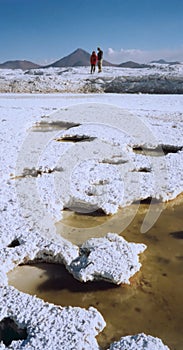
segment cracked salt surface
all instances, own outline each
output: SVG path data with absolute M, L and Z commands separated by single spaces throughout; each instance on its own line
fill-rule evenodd
M 58 167 L 63 166 L 61 162 L 65 152 L 71 149 L 72 145 L 67 145 L 55 140 L 59 133 L 55 129 L 45 133 L 43 137 L 39 131 L 31 141 L 35 141 L 39 134 L 39 142 L 36 153 L 32 143 L 27 151 L 25 141 L 22 149 L 22 143 L 25 139 L 30 141 L 27 130 L 31 127 L 33 122 L 39 122 L 41 117 L 56 108 L 60 108 L 69 102 L 68 96 L 60 98 L 53 96 L 46 100 L 44 97 L 22 96 L 17 97 L 12 95 L 6 97 L 2 95 L 0 99 L 2 129 L 1 127 L 2 151 L 1 192 L 2 197 L 1 210 L 2 215 L 1 228 L 1 265 L 0 274 L 2 286 L 7 284 L 6 273 L 18 265 L 34 259 L 63 263 L 68 267 L 74 259 L 78 257 L 79 252 L 78 247 L 55 235 L 54 221 L 52 217 L 55 211 L 57 216 L 64 205 L 59 199 L 60 192 L 58 192 L 60 177 L 54 179 L 53 174 L 39 174 L 35 177 L 27 177 L 17 180 L 10 179 L 15 175 L 21 176 L 27 165 L 29 169 L 39 169 L 40 165 L 48 169 L 52 169 L 56 166 L 58 154 L 53 152 L 49 153 L 49 146 L 47 150 L 48 157 L 44 157 L 44 150 L 49 143 L 54 143 L 52 149 L 58 151 L 60 156 Z M 155 97 L 159 104 L 159 110 L 153 111 L 151 115 L 155 114 L 163 131 L 170 132 L 170 146 L 182 146 L 180 142 L 181 125 L 181 115 L 176 128 L 166 122 L 167 115 L 178 113 L 182 97 L 169 96 Z M 163 171 L 165 163 L 168 181 L 168 187 L 164 185 L 160 194 L 165 200 L 173 198 L 182 191 L 182 151 L 169 155 L 160 163 Z M 53 122 L 61 118 L 63 122 L 73 122 L 79 124 L 90 122 L 98 123 L 98 110 L 94 104 L 86 109 L 81 106 L 70 106 L 43 120 L 49 119 Z M 139 115 L 142 104 L 151 110 L 152 104 L 149 108 L 149 101 L 153 101 L 151 97 L 135 96 L 129 96 L 119 101 L 114 95 L 110 101 L 110 97 L 100 96 L 100 101 L 115 102 L 123 107 L 127 107 L 126 101 L 137 102 L 136 111 Z M 30 309 L 34 304 L 33 299 L 7 287 L 0 289 L 9 295 L 9 302 L 12 308 L 21 307 L 22 300 L 29 299 Z M 129 114 L 123 111 L 121 115 L 115 115 L 114 122 L 114 127 L 119 127 L 122 115 L 124 132 L 130 131 L 130 137 L 136 137 L 141 128 L 137 125 L 127 123 Z M 127 166 L 124 157 L 124 148 L 122 148 L 122 158 L 117 149 L 117 157 L 107 157 L 103 157 L 103 164 L 109 163 L 109 168 L 116 166 Z M 148 147 L 154 147 L 156 143 L 164 144 L 163 138 L 161 142 L 159 133 L 155 143 L 157 127 L 150 122 L 146 129 L 152 128 L 155 135 L 148 143 Z M 151 183 L 151 172 L 142 175 L 142 199 L 146 193 L 147 179 L 149 179 L 148 187 Z M 38 179 L 38 186 L 42 180 L 42 191 L 45 201 L 43 206 L 34 190 Z M 74 104 L 74 101 L 96 101 L 98 97 L 94 96 L 88 97 L 78 97 L 71 96 L 70 104 Z M 116 107 L 101 105 L 101 110 L 110 117 L 115 113 Z M 8 301 L 3 293 L 1 306 L 2 318 L 8 316 L 7 312 L 3 313 L 6 309 Z M 140 168 L 135 165 L 135 170 L 142 169 L 151 169 L 151 163 L 146 155 L 144 165 L 140 164 L 140 156 L 139 161 Z M 52 185 L 57 185 L 55 199 L 51 188 L 48 192 L 49 185 L 45 181 L 51 178 Z M 110 140 L 100 140 L 106 144 L 106 148 L 121 147 L 121 145 L 114 145 Z M 148 117 L 144 110 L 141 115 L 141 126 L 146 124 Z M 30 338 L 37 349 L 37 340 L 41 349 L 44 343 L 39 343 L 40 339 Z M 49 216 L 46 208 L 43 216 L 43 208 L 45 204 L 53 210 Z M 51 332 L 46 341 L 51 344 L 55 334 Z M 91 339 L 90 348 L 98 348 L 95 339 Z M 20 341 L 12 343 L 13 349 L 20 349 Z M 7 248 L 14 240 L 18 240 L 20 245 Z M 130 162 L 134 159 L 128 148 L 126 148 Z M 100 167 L 101 161 L 98 156 L 96 165 Z M 96 275 L 96 271 L 89 271 L 89 276 Z M 17 299 L 18 307 L 15 302 L 15 294 L 21 296 Z M 36 323 L 39 316 L 39 310 L 36 310 Z M 162 180 L 166 179 L 162 171 Z M 1 342 L 1 349 L 6 348 Z M 83 143 L 83 151 L 87 143 Z M 148 135 L 145 135 L 145 140 L 148 140 Z M 41 234 L 49 240 L 39 236 Z M 16 162 L 18 154 L 18 167 Z M 135 184 L 141 183 L 139 179 Z M 68 337 L 66 343 L 70 344 Z M 150 129 L 150 137 L 153 134 Z M 152 186 L 149 193 L 152 194 Z M 164 113 L 162 118 L 162 108 Z M 16 132 L 16 138 L 13 137 Z M 121 180 L 119 176 L 119 184 Z

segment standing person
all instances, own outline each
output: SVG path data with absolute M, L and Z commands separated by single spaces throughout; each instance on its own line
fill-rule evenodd
M 98 52 L 98 56 L 97 54 L 98 60 L 98 72 L 102 72 L 102 66 L 103 52 L 100 48 L 100 47 L 97 48 Z
M 97 60 L 97 55 L 95 51 L 93 51 L 90 57 L 91 69 L 91 74 L 95 72 L 95 68 Z

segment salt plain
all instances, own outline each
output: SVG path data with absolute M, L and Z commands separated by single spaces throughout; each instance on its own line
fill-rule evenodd
M 67 114 L 68 109 L 72 111 L 72 118 L 63 121 L 87 124 L 91 119 L 87 120 L 86 114 L 78 112 L 80 103 L 82 111 L 86 104 L 88 109 L 90 104 L 102 109 L 95 109 L 96 113 L 92 114 L 92 123 L 97 123 L 104 109 L 120 108 L 127 115 L 135 115 L 155 137 L 157 143 L 169 150 L 174 149 L 175 153 L 169 152 L 167 159 L 168 167 L 168 175 L 170 171 L 170 190 L 173 198 L 182 192 L 182 154 L 181 150 L 182 146 L 183 104 L 183 99 L 181 95 L 139 95 L 93 94 L 89 95 L 73 94 L 49 94 L 45 95 L 11 94 L 0 94 L 1 120 L 1 145 L 2 155 L 1 182 L 2 206 L 1 237 L 1 246 L 4 250 L 18 236 L 25 238 L 27 234 L 35 236 L 37 232 L 47 239 L 51 239 L 57 244 L 62 243 L 62 238 L 56 234 L 55 221 L 62 218 L 61 210 L 63 203 L 59 203 L 58 198 L 52 198 L 52 193 L 46 192 L 46 180 L 50 184 L 53 180 L 53 174 L 59 174 L 62 164 L 62 157 L 59 157 L 59 167 L 58 163 L 58 152 L 61 148 L 59 142 L 53 142 L 54 138 L 59 136 L 57 130 L 52 129 L 44 133 L 32 132 L 31 127 L 42 120 L 46 122 L 53 120 L 61 110 L 61 114 Z M 36 205 L 37 213 L 32 213 L 35 198 L 34 194 L 27 199 L 25 189 L 30 193 L 35 187 L 36 181 L 42 200 L 47 206 L 46 211 Z M 62 154 L 70 152 L 73 143 L 66 142 L 61 144 Z M 31 170 L 29 176 L 21 177 L 20 170 L 23 164 Z M 77 246 L 72 246 L 72 255 L 77 256 Z M 22 209 L 18 200 L 27 202 Z M 40 176 L 31 176 L 34 172 L 34 166 Z M 148 168 L 148 159 L 146 159 L 146 171 Z M 66 262 L 71 261 L 70 258 L 66 257 Z M 15 184 L 22 181 L 21 186 Z M 77 116 L 73 113 L 77 110 Z M 135 135 L 129 134 L 130 138 Z M 28 152 L 26 146 L 29 145 Z

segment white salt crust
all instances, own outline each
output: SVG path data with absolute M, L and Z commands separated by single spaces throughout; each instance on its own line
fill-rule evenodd
M 78 341 L 77 349 L 99 349 L 98 345 L 94 337 L 106 325 L 99 313 L 92 308 L 87 311 L 79 308 L 62 308 L 49 304 L 8 287 L 7 272 L 19 265 L 36 260 L 63 264 L 77 278 L 84 281 L 98 279 L 102 279 L 115 283 L 129 283 L 129 277 L 141 268 L 137 255 L 145 250 L 145 245 L 128 243 L 115 234 L 109 234 L 103 238 L 87 240 L 80 248 L 55 235 L 54 218 L 61 218 L 61 211 L 65 205 L 87 210 L 101 208 L 108 214 L 116 213 L 118 207 L 129 205 L 132 201 L 146 198 L 147 195 L 165 201 L 172 199 L 182 192 L 183 185 L 182 174 L 182 96 L 152 96 L 144 95 L 104 96 L 71 97 L 45 96 L 40 97 L 19 95 L 0 95 L 1 119 L 1 135 L 2 166 L 0 171 L 1 213 L 0 252 L 0 310 L 1 320 L 5 317 L 12 317 L 20 326 L 26 325 L 29 335 L 28 342 L 15 341 L 7 348 L 16 349 L 57 349 L 58 339 L 54 329 L 64 330 L 65 339 L 59 341 L 58 349 L 76 349 L 73 344 Z M 161 350 L 169 348 L 159 346 L 163 343 L 159 340 L 154 341 L 152 336 L 136 335 L 112 345 L 110 349 L 120 349 L 139 350 L 141 345 L 153 344 L 153 349 Z M 50 124 L 56 121 L 72 122 L 83 125 L 62 132 L 51 127 L 49 131 L 43 134 L 31 131 L 33 122 L 39 122 L 41 119 Z M 88 141 L 73 144 L 68 142 L 64 143 L 57 141 L 64 137 L 79 137 L 88 137 Z M 71 179 L 71 192 L 58 191 L 62 179 Z M 152 157 L 145 148 L 152 149 L 159 145 L 163 154 L 159 157 Z M 76 161 L 72 170 L 67 168 L 68 155 L 74 155 Z M 44 202 L 45 212 L 38 202 L 39 198 L 34 190 L 36 185 Z M 86 151 L 90 151 L 90 158 L 79 158 L 77 151 Z M 96 102 L 92 104 L 65 107 L 67 103 L 73 104 L 79 102 Z M 145 154 L 136 154 L 132 148 L 142 146 Z M 116 104 L 124 109 L 102 104 L 101 101 Z M 126 273 L 122 267 L 123 254 L 125 253 Z M 83 184 L 79 179 L 83 180 L 83 170 L 88 174 Z M 163 147 L 170 150 L 169 154 L 164 155 Z M 21 85 L 12 85 L 15 92 Z M 83 320 L 87 319 L 89 326 L 84 326 Z M 0 349 L 6 349 L 5 345 L 1 342 Z M 179 147 L 180 151 L 171 154 L 171 150 L 176 151 Z M 8 78 L 11 86 L 13 76 Z M 56 183 L 56 194 L 52 188 Z M 57 108 L 58 112 L 48 115 Z M 107 254 L 100 259 L 105 250 Z M 138 133 L 143 129 L 144 133 Z M 107 262 L 105 256 L 109 257 Z M 141 349 L 152 349 L 147 347 Z
M 5 318 L 13 319 L 16 324 L 21 328 L 26 328 L 28 334 L 25 340 L 12 341 L 12 343 L 7 348 L 1 341 L 0 345 L 0 349 L 11 349 L 16 350 L 23 349 L 28 350 L 43 349 L 57 350 L 64 349 L 62 350 L 80 349 L 78 350 L 88 349 L 97 350 L 99 347 L 95 337 L 105 326 L 105 322 L 102 316 L 95 308 L 91 307 L 87 310 L 77 307 L 65 307 L 55 306 L 54 304 L 46 303 L 37 297 L 28 295 L 18 291 L 12 287 L 0 287 L 0 322 Z
M 109 349 L 107 350 L 169 350 L 168 346 L 164 345 L 162 341 L 159 338 L 150 336 L 143 333 L 135 335 L 122 337 L 118 342 L 113 342 L 115 343 L 111 344 Z

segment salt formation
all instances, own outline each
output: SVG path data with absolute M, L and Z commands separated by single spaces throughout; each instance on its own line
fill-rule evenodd
M 106 164 L 91 160 L 82 162 L 79 166 L 75 168 L 71 178 L 70 191 L 64 193 L 63 200 L 64 207 L 70 208 L 70 209 L 84 213 L 89 213 L 101 209 L 107 214 L 113 214 L 117 212 L 119 206 L 122 202 L 123 197 L 124 187 L 123 181 L 118 170 L 115 165 Z
M 117 342 L 115 342 L 111 344 L 109 349 L 107 350 L 169 350 L 168 346 L 164 345 L 160 338 L 149 336 L 142 333 L 136 335 L 123 337 Z
M 80 255 L 77 259 L 73 261 L 69 267 L 69 269 L 77 279 L 81 281 L 104 280 L 117 284 L 125 283 L 130 284 L 129 279 L 140 269 L 141 265 L 138 260 L 138 254 L 142 253 L 146 248 L 145 244 L 128 243 L 124 238 L 112 233 L 108 233 L 105 238 L 94 238 L 90 239 L 83 244 L 80 249 Z
M 56 263 L 65 264 L 67 269 L 77 278 L 83 281 L 98 279 L 106 280 L 117 284 L 124 283 L 129 283 L 129 278 L 140 269 L 141 265 L 138 260 L 138 254 L 143 252 L 147 246 L 143 244 L 128 243 L 124 239 L 116 234 L 108 234 L 105 238 L 91 239 L 85 242 L 80 249 L 69 242 L 61 238 L 60 244 L 51 242 L 36 234 L 33 233 L 29 236 L 19 236 L 17 239 L 12 233 L 12 240 L 2 243 L 0 249 L 0 330 L 1 328 L 1 321 L 14 322 L 16 326 L 28 333 L 26 339 L 12 340 L 10 347 L 14 350 L 25 349 L 25 350 L 49 348 L 50 350 L 61 349 L 91 349 L 95 350 L 100 349 L 94 337 L 105 327 L 105 322 L 99 312 L 95 309 L 91 307 L 87 310 L 75 307 L 68 307 L 64 308 L 45 303 L 41 300 L 17 291 L 16 289 L 7 286 L 8 282 L 6 273 L 20 264 L 24 264 L 33 261 L 49 262 Z M 7 348 L 2 341 L 0 347 L 2 350 Z
M 51 241 L 47 240 L 37 233 L 31 233 L 31 235 L 21 235 L 17 238 L 18 244 L 16 245 L 10 243 L 15 239 L 12 233 L 12 240 L 9 239 L 10 244 L 5 245 L 0 242 L 0 286 L 7 284 L 6 274 L 11 270 L 17 266 L 21 264 L 25 264 L 32 261 L 39 261 L 57 263 L 68 265 L 78 256 L 78 247 L 74 245 L 68 241 L 60 237 L 60 243 L 55 243 Z
M 182 96 L 126 96 L 120 96 L 119 105 L 135 112 L 133 116 L 126 110 L 113 106 L 94 103 L 65 107 L 69 103 L 87 101 L 88 97 L 55 97 L 15 96 L 11 95 L 7 98 L 1 97 L 1 114 L 2 162 L 0 183 L 2 199 L 1 209 L 0 256 L 0 320 L 12 320 L 22 329 L 27 329 L 27 339 L 13 341 L 9 348 L 16 349 L 87 349 L 99 349 L 98 345 L 94 337 L 104 326 L 104 321 L 96 310 L 91 307 L 88 311 L 77 308 L 64 308 L 45 303 L 38 299 L 19 292 L 8 286 L 7 273 L 18 265 L 36 261 L 64 264 L 75 277 L 83 281 L 98 279 L 102 279 L 115 283 L 129 283 L 129 279 L 141 267 L 137 255 L 145 250 L 145 245 L 125 242 L 123 238 L 114 234 L 108 234 L 105 238 L 90 239 L 79 248 L 65 240 L 55 237 L 54 222 L 48 227 L 49 202 L 52 206 L 53 214 L 57 209 L 59 217 L 64 206 L 76 207 L 82 210 L 91 210 L 101 208 L 108 214 L 116 212 L 119 207 L 150 196 L 161 200 L 168 200 L 174 198 L 183 191 L 182 168 L 183 161 L 182 140 L 182 114 L 180 110 Z M 33 84 L 36 91 L 57 91 L 58 80 L 52 79 L 52 84 L 48 86 L 46 75 L 37 80 L 28 73 L 22 79 L 22 73 L 15 79 L 14 72 L 1 73 L 2 91 L 33 91 Z M 168 350 L 160 341 L 154 342 L 151 336 L 139 335 L 123 338 L 120 342 L 112 344 L 110 349 L 140 350 L 141 344 L 145 349 Z M 107 78 L 100 76 L 100 81 L 83 82 L 79 73 L 79 82 L 59 85 L 63 91 L 95 89 L 99 87 L 101 91 L 107 86 L 121 85 L 122 81 L 114 79 L 109 71 Z M 47 133 L 31 134 L 27 137 L 27 128 L 32 126 L 32 122 L 38 122 L 42 117 L 46 123 L 74 123 L 81 126 L 72 128 L 59 134 L 56 129 L 51 133 L 49 124 Z M 39 192 L 43 189 L 43 201 L 46 207 L 45 214 L 45 227 L 42 222 L 43 215 L 37 204 L 38 195 L 34 197 L 37 183 Z M 108 101 L 109 96 L 90 96 L 89 101 L 95 101 L 100 97 L 99 102 L 115 103 L 114 96 Z M 56 191 L 57 199 L 53 198 L 52 187 L 47 183 L 48 179 L 55 179 Z M 71 180 L 69 193 L 61 184 L 60 179 Z M 24 161 L 22 168 L 18 167 L 21 171 L 17 173 L 17 160 L 20 153 Z M 160 145 L 161 153 L 157 158 L 150 152 Z M 73 169 L 67 169 L 68 160 L 75 160 Z M 149 149 L 143 154 L 135 153 L 140 147 Z M 84 158 L 79 156 L 78 150 L 87 151 Z M 58 141 L 65 138 L 71 138 L 67 141 L 81 141 L 76 143 Z M 44 116 L 57 108 L 58 112 L 50 116 Z M 90 157 L 87 148 L 90 143 L 91 148 Z M 5 345 L 1 342 L 0 349 L 6 349 Z M 22 195 L 21 206 L 17 197 Z M 32 194 L 32 203 L 28 196 L 28 192 Z M 20 148 L 26 137 L 28 141 Z M 18 182 L 19 184 L 17 194 L 15 189 Z M 22 207 L 26 200 L 26 210 Z M 54 71 L 58 78 L 60 72 Z M 88 125 L 92 122 L 98 126 Z M 98 125 L 99 117 L 102 125 Z M 57 165 L 57 157 L 61 158 Z M 84 170 L 87 175 L 84 180 Z M 139 82 L 144 82 L 140 77 Z M 9 174 L 18 175 L 13 177 Z
M 77 307 L 62 307 L 47 303 L 37 298 L 18 291 L 12 287 L 0 288 L 0 326 L 3 319 L 13 320 L 20 329 L 25 329 L 27 333 L 27 338 L 23 340 L 12 340 L 10 346 L 6 347 L 2 341 L 0 343 L 0 350 L 7 349 L 20 350 L 18 349 L 37 350 L 49 349 L 52 350 L 71 350 L 75 349 L 82 350 L 97 350 L 99 347 L 95 337 L 98 333 L 102 331 L 105 326 L 105 322 L 102 316 L 95 308 L 91 307 L 87 310 Z
M 62 187 L 61 201 L 64 207 L 81 212 L 91 212 L 101 208 L 107 214 L 112 214 L 116 213 L 119 207 L 124 207 L 142 199 L 151 198 L 164 202 L 174 198 L 183 191 L 182 168 L 183 151 L 179 145 L 177 153 L 175 147 L 159 144 L 158 134 L 156 138 L 151 132 L 148 132 L 140 121 L 136 121 L 129 117 L 129 125 L 131 122 L 132 136 L 128 135 L 119 125 L 118 129 L 107 125 L 95 124 L 84 124 L 59 133 L 56 141 L 71 141 L 76 142 L 71 150 L 67 151 L 67 157 L 73 158 L 73 154 L 75 154 L 75 163 L 71 165 L 65 165 L 62 174 L 60 174 L 60 187 Z M 81 161 L 79 157 L 84 148 L 82 142 L 83 140 L 87 151 L 88 158 Z M 66 177 L 70 183 L 65 191 L 64 181 Z M 141 154 L 135 153 L 133 148 L 141 148 Z M 141 136 L 138 130 L 139 125 L 144 129 Z M 153 150 L 158 149 L 158 156 L 153 156 Z M 164 149 L 170 150 L 166 156 Z M 63 155 L 63 165 L 66 160 Z M 92 146 L 88 141 L 92 140 Z M 92 147 L 92 153 L 88 153 Z M 70 174 L 67 168 L 72 171 Z M 176 172 L 176 176 L 172 173 Z M 138 138 L 134 136 L 137 134 Z
M 64 264 L 68 270 L 73 274 L 75 278 L 85 281 L 97 279 L 101 279 L 118 284 L 123 283 L 129 283 L 129 278 L 135 274 L 140 269 L 141 265 L 138 260 L 138 254 L 143 252 L 147 246 L 143 244 L 128 243 L 125 239 L 115 234 L 107 234 L 106 237 L 96 239 L 92 239 L 85 242 L 80 249 L 80 255 L 79 252 L 79 248 L 66 240 L 62 239 L 59 244 L 48 241 L 41 236 L 32 234 L 31 237 L 17 239 L 19 243 L 17 246 L 0 247 L 0 285 L 6 285 L 7 283 L 6 273 L 21 264 L 29 263 L 35 261 L 47 262 Z
M 33 69 L 25 71 L 25 72 L 19 69 L 14 70 L 8 69 L 0 69 L 0 92 L 9 92 L 15 93 L 19 92 L 30 93 L 34 93 L 65 92 L 86 93 L 93 92 L 98 93 L 102 92 L 111 93 L 139 93 L 174 94 L 179 93 L 180 95 L 183 91 L 182 75 L 183 65 L 181 64 L 170 65 L 166 64 L 149 64 L 147 68 L 131 68 L 109 67 L 103 67 L 103 71 L 101 77 L 95 76 L 91 77 L 89 67 L 78 67 L 44 68 Z

